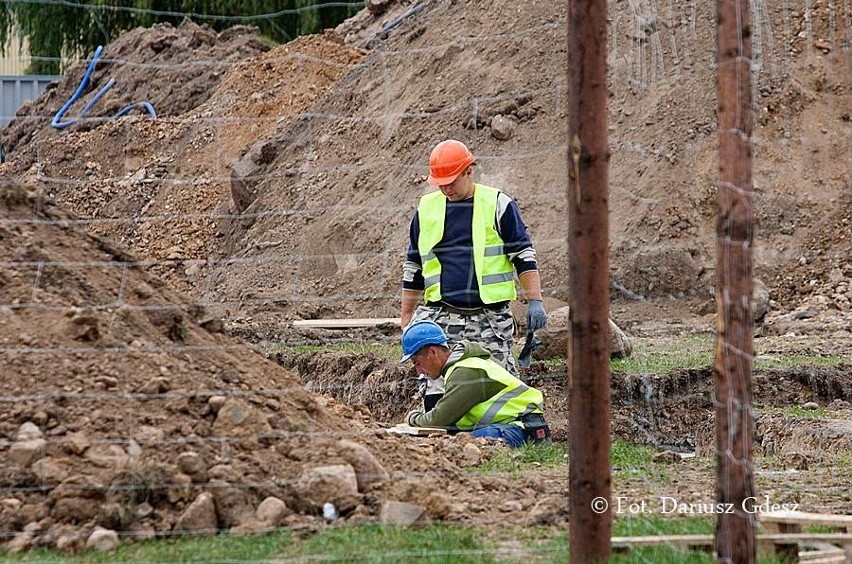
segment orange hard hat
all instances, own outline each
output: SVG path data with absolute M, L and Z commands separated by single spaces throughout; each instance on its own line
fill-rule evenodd
M 439 143 L 432 151 L 429 158 L 430 173 L 427 182 L 432 185 L 439 186 L 450 184 L 471 165 L 475 162 L 475 158 L 465 144 L 459 141 L 450 139 Z

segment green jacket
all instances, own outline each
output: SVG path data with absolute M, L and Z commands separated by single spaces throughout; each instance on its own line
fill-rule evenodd
M 490 353 L 479 344 L 467 341 L 462 341 L 455 345 L 442 371 L 445 381 L 445 394 L 429 413 L 411 413 L 408 418 L 409 425 L 420 427 L 455 427 L 466 430 L 493 423 L 524 425 L 518 420 L 524 415 L 530 413 L 542 413 L 543 396 L 540 391 L 525 384 L 491 359 Z M 500 408 L 483 420 L 483 414 L 495 411 L 492 406 Z

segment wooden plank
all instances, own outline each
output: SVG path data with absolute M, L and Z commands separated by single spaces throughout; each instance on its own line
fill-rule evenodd
M 762 523 L 776 523 L 806 525 L 812 525 L 816 524 L 841 527 L 845 527 L 848 531 L 852 526 L 852 515 L 828 514 L 813 513 L 794 511 L 773 511 L 759 514 L 759 518 Z
M 374 327 L 379 325 L 392 324 L 398 327 L 401 321 L 400 318 L 355 318 L 351 319 L 323 319 L 293 320 L 292 327 L 311 328 L 344 329 L 349 328 Z
M 611 537 L 612 547 L 623 547 L 650 546 L 662 544 L 679 546 L 683 547 L 709 545 L 714 544 L 714 536 L 710 534 L 704 535 L 671 535 L 624 537 Z M 852 533 L 761 533 L 756 536 L 757 541 L 762 542 L 782 545 L 796 543 L 807 545 L 815 543 L 827 543 L 847 545 L 852 544 Z
M 446 435 L 448 431 L 443 428 L 436 428 L 414 427 L 404 424 L 399 424 L 386 430 L 388 433 L 418 436 L 429 436 Z

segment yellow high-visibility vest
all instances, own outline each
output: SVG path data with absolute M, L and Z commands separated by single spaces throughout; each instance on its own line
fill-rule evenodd
M 488 304 L 514 300 L 517 296 L 513 275 L 513 267 L 504 251 L 504 243 L 495 227 L 497 204 L 500 191 L 487 186 L 476 184 L 474 193 L 472 227 L 473 259 L 479 290 L 479 296 L 483 303 Z M 425 285 L 424 297 L 426 302 L 436 302 L 441 300 L 441 265 L 433 250 L 443 237 L 447 198 L 439 190 L 421 197 L 418 207 L 419 228 L 418 249 L 420 254 Z
M 447 388 L 450 384 L 453 372 L 460 367 L 478 368 L 484 370 L 490 379 L 497 381 L 505 386 L 503 390 L 491 398 L 472 407 L 456 424 L 461 429 L 466 430 L 493 424 L 514 424 L 523 427 L 519 419 L 524 415 L 532 413 L 542 413 L 543 395 L 540 391 L 527 385 L 496 363 L 480 357 L 470 357 L 461 360 L 452 365 L 444 376 Z

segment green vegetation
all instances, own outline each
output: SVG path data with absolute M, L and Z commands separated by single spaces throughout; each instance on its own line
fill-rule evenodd
M 257 535 L 228 535 L 184 537 L 125 543 L 112 553 L 88 551 L 73 556 L 42 548 L 15 554 L 0 550 L 0 560 L 11 562 L 27 561 L 83 563 L 100 562 L 177 562 L 252 561 L 286 559 L 291 562 L 308 560 L 393 563 L 420 562 L 444 563 L 509 562 L 525 563 L 531 560 L 548 563 L 565 562 L 569 551 L 567 531 L 535 527 L 497 530 L 451 525 L 433 524 L 409 528 L 374 525 L 330 527 L 308 536 L 298 536 L 286 531 Z M 701 534 L 712 535 L 715 524 L 714 519 L 696 517 L 669 519 L 653 516 L 614 520 L 612 536 L 647 536 Z M 671 546 L 661 545 L 637 548 L 625 553 L 614 552 L 612 562 L 714 562 L 709 554 L 694 551 L 686 552 Z M 771 558 L 759 558 L 760 563 L 777 562 Z
M 824 367 L 832 367 L 851 362 L 852 360 L 849 356 L 844 357 L 835 355 L 812 355 L 796 354 L 777 357 L 760 356 L 756 357 L 753 363 L 753 367 L 757 369 L 779 369 L 794 368 L 803 366 Z
M 542 467 L 547 468 L 567 465 L 568 456 L 567 451 L 567 445 L 556 443 L 550 444 L 528 444 L 516 449 L 499 451 L 489 460 L 479 467 L 472 468 L 472 471 L 479 473 L 505 473 L 516 475 L 532 468 Z
M 270 352 L 273 354 L 277 352 L 287 352 L 295 354 L 308 354 L 319 352 L 333 351 L 361 355 L 372 355 L 380 359 L 398 361 L 402 356 L 402 350 L 399 344 L 392 345 L 369 343 L 362 343 L 345 342 L 341 343 L 334 343 L 322 345 L 309 345 L 303 344 L 293 345 L 281 343 L 275 345 Z
M 363 8 L 364 2 L 333 2 L 329 0 L 132 0 L 118 4 L 112 0 L 89 0 L 85 2 L 5 2 L 0 5 L 0 55 L 4 54 L 8 39 L 27 40 L 33 60 L 29 72 L 35 74 L 59 74 L 61 57 L 85 57 L 100 45 L 106 45 L 126 30 L 168 22 L 178 26 L 186 16 L 199 24 L 206 24 L 218 31 L 240 24 L 256 25 L 262 34 L 275 43 L 288 42 L 297 36 L 318 32 L 336 25 Z
M 632 357 L 621 359 L 612 359 L 610 369 L 614 372 L 639 373 L 664 373 L 677 369 L 687 369 L 704 368 L 713 365 L 715 338 L 713 334 L 696 334 L 659 343 L 650 348 L 639 343 L 635 345 Z

